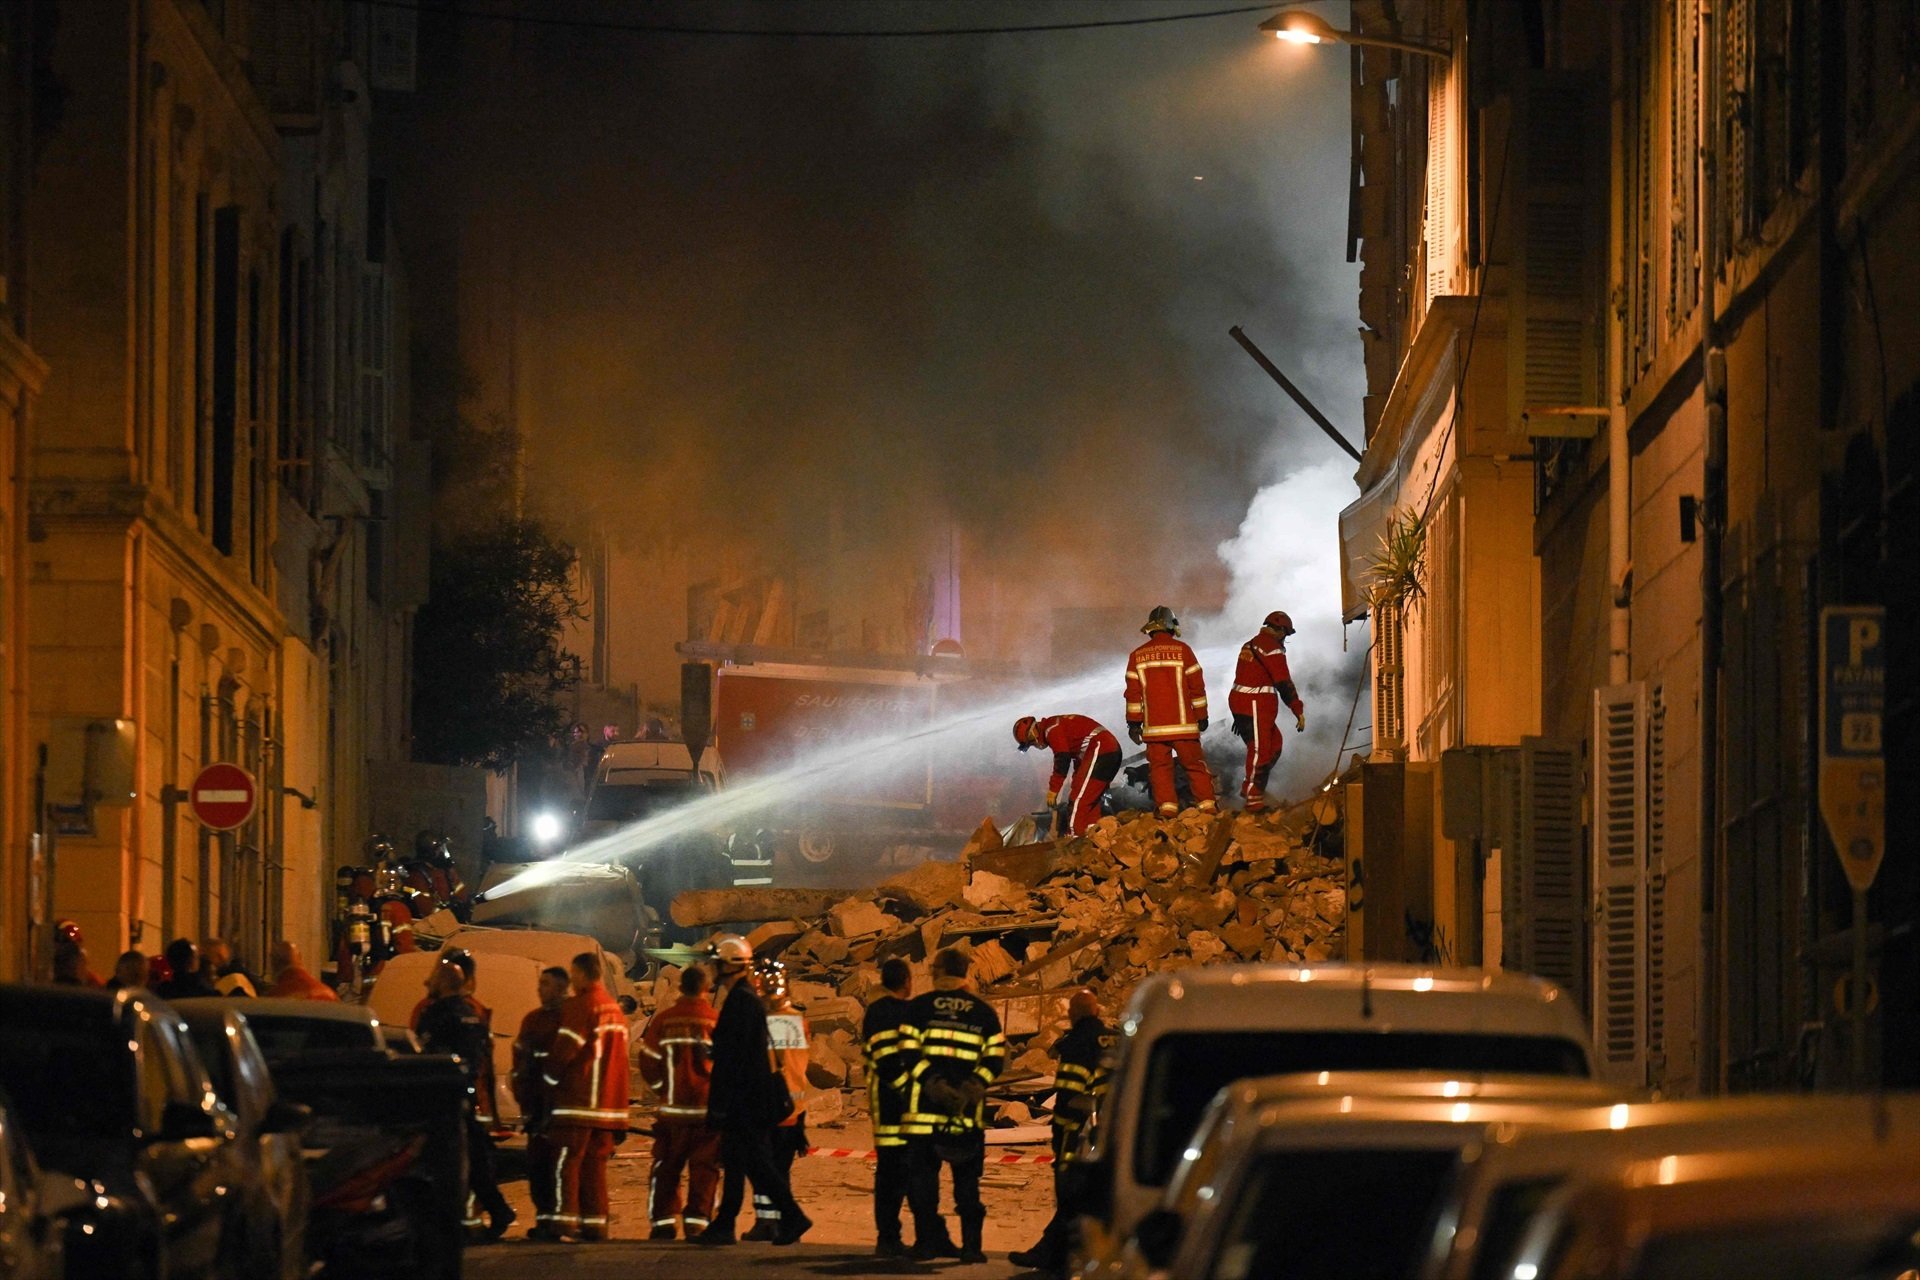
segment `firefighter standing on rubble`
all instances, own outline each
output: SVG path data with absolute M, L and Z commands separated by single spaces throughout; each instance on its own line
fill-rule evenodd
M 1121 754 L 1118 739 L 1095 720 L 1077 713 L 1040 717 L 1021 717 L 1014 726 L 1014 738 L 1022 753 L 1035 746 L 1048 748 L 1053 754 L 1053 766 L 1047 789 L 1047 808 L 1054 812 L 1055 834 L 1082 835 L 1100 816 L 1100 801 L 1120 768 Z M 1071 770 L 1071 787 L 1061 794 Z
M 542 1078 L 552 1093 L 551 1138 L 555 1151 L 557 1198 L 556 1225 L 562 1234 L 586 1240 L 606 1240 L 611 1228 L 605 1167 L 615 1144 L 625 1139 L 628 1125 L 629 1074 L 628 1031 L 624 1013 L 602 983 L 603 963 L 598 951 L 576 954 L 569 967 L 573 993 L 562 1006 L 562 1022 L 548 1055 Z
M 985 1262 L 982 1240 L 986 1212 L 978 1190 L 985 1162 L 984 1103 L 987 1088 L 1005 1067 L 1006 1042 L 998 1016 L 969 988 L 970 955 L 959 948 L 944 948 L 935 955 L 931 964 L 934 989 L 911 1002 L 902 1030 L 900 1058 L 906 1068 L 907 1099 L 906 1124 L 926 1131 L 910 1137 L 910 1204 L 915 1221 L 916 1241 L 909 1255 L 917 1260 L 954 1256 L 964 1262 Z M 939 1177 L 942 1164 L 951 1166 L 954 1204 L 961 1228 L 961 1243 L 956 1249 L 939 1210 Z
M 1118 1043 L 1114 1028 L 1104 1020 L 1098 998 L 1091 989 L 1082 988 L 1074 992 L 1069 1001 L 1070 1030 L 1054 1046 L 1053 1053 L 1057 1061 L 1051 1123 L 1056 1209 L 1039 1242 L 1030 1249 L 1009 1254 L 1014 1265 L 1050 1271 L 1062 1271 L 1068 1259 L 1071 1216 L 1065 1202 L 1064 1186 L 1071 1173 L 1079 1139 L 1098 1108 L 1110 1084 L 1112 1059 Z
M 1259 813 L 1266 808 L 1265 788 L 1282 749 L 1282 736 L 1278 724 L 1278 709 L 1283 705 L 1294 714 L 1297 732 L 1305 732 L 1304 705 L 1293 682 L 1285 652 L 1285 638 L 1295 632 L 1289 615 L 1281 610 L 1268 614 L 1260 631 L 1240 648 L 1229 704 L 1234 732 L 1248 745 L 1242 793 L 1247 813 Z
M 528 1233 L 528 1239 L 555 1240 L 561 1238 L 555 1221 L 558 1209 L 555 1152 L 550 1133 L 551 1095 L 542 1078 L 548 1054 L 562 1024 L 563 1004 L 569 992 L 569 973 L 558 966 L 543 969 L 536 982 L 540 1005 L 524 1016 L 512 1047 L 513 1061 L 510 1084 L 521 1111 L 523 1127 L 527 1135 L 528 1185 L 535 1212 L 535 1225 Z
M 912 973 L 907 961 L 896 956 L 884 962 L 879 970 L 883 993 L 866 1008 L 861 1029 L 864 1062 L 875 1151 L 874 1209 L 876 1228 L 875 1256 L 890 1258 L 904 1257 L 908 1254 L 901 1237 L 901 1206 L 909 1199 L 908 1138 L 916 1131 L 905 1124 L 906 1097 L 904 1076 L 896 1069 L 903 1049 L 903 1034 L 911 1001 Z
M 710 1224 L 719 1175 L 720 1136 L 706 1125 L 712 1062 L 712 1036 L 718 1012 L 707 996 L 713 981 L 705 968 L 694 964 L 682 971 L 679 981 L 680 1000 L 654 1015 L 643 1032 L 637 1054 L 642 1074 L 660 1101 L 655 1118 L 650 1184 L 651 1240 L 672 1240 L 678 1224 L 690 1239 Z M 684 1203 L 680 1183 L 683 1172 L 688 1176 Z
M 1150 785 L 1158 816 L 1171 817 L 1179 811 L 1173 764 L 1176 757 L 1187 773 L 1190 789 L 1201 812 L 1216 812 L 1213 782 L 1199 741 L 1208 724 L 1208 702 L 1201 668 L 1191 648 L 1179 639 L 1179 621 L 1167 606 L 1157 606 L 1141 629 L 1149 638 L 1129 655 L 1126 672 L 1126 712 L 1129 736 L 1136 744 L 1145 743 Z

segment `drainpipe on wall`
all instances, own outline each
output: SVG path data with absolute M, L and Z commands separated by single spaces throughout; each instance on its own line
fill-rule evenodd
M 1721 907 L 1725 870 L 1719 815 L 1721 649 L 1723 626 L 1721 582 L 1723 536 L 1726 523 L 1726 360 L 1718 323 L 1723 119 L 1721 114 L 1722 22 L 1716 19 L 1713 0 L 1702 0 L 1701 11 L 1706 134 L 1703 150 L 1703 193 L 1699 239 L 1703 262 L 1701 351 L 1706 433 L 1701 502 L 1701 649 L 1700 727 L 1701 991 L 1700 1083 L 1704 1093 L 1725 1091 L 1725 1036 L 1724 916 Z

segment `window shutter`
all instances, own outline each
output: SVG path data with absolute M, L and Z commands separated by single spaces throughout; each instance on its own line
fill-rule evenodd
M 1404 742 L 1404 675 L 1402 649 L 1401 609 L 1399 605 L 1382 603 L 1374 609 L 1373 698 L 1373 755 L 1380 759 L 1396 759 Z
M 1574 995 L 1583 990 L 1583 925 L 1579 815 L 1580 781 L 1577 746 L 1536 738 L 1524 738 L 1519 749 L 1519 768 L 1509 773 L 1514 791 L 1510 803 L 1517 820 L 1511 847 L 1503 849 L 1503 954 L 1505 967 L 1541 976 Z
M 1607 189 L 1606 125 L 1597 107 L 1600 98 L 1587 78 L 1558 73 L 1533 73 L 1516 84 L 1514 133 L 1509 147 L 1504 216 L 1513 218 L 1515 254 L 1510 301 L 1508 387 L 1510 420 L 1516 423 L 1529 407 L 1597 406 L 1601 402 L 1606 343 L 1604 320 Z M 1597 429 L 1597 419 L 1536 418 L 1530 423 L 1534 434 L 1588 434 Z
M 1454 115 L 1453 66 L 1449 63 L 1430 74 L 1428 95 L 1429 117 L 1424 234 L 1425 270 L 1423 289 L 1422 316 L 1434 298 L 1455 292 L 1452 277 L 1458 219 L 1456 205 L 1459 186 L 1456 175 L 1457 143 Z
M 1666 874 L 1665 702 L 1662 687 L 1654 686 L 1648 697 L 1646 765 L 1646 936 L 1646 1084 L 1656 1087 L 1664 1085 L 1667 1056 L 1666 989 L 1667 963 Z
M 1595 689 L 1592 762 L 1594 911 L 1593 916 L 1593 1036 L 1603 1077 L 1624 1084 L 1639 1086 L 1646 1080 L 1646 1028 L 1648 1003 L 1646 841 L 1647 691 L 1644 682 Z

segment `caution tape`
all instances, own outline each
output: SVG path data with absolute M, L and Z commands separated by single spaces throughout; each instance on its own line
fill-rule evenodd
M 1037 1155 L 988 1155 L 983 1162 L 988 1165 L 1053 1164 L 1056 1158 L 1050 1153 Z M 806 1156 L 824 1158 L 852 1158 L 870 1160 L 878 1158 L 875 1150 L 812 1148 L 806 1150 Z

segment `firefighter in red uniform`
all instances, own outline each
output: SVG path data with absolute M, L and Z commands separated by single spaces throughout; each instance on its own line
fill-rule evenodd
M 1100 801 L 1120 768 L 1121 754 L 1118 739 L 1096 721 L 1079 713 L 1040 717 L 1022 717 L 1014 726 L 1014 739 L 1023 753 L 1032 747 L 1044 747 L 1053 753 L 1053 767 L 1047 789 L 1047 807 L 1055 812 L 1055 831 L 1080 836 L 1100 817 Z M 1062 795 L 1070 769 L 1072 773 L 1072 787 Z
M 1201 812 L 1215 812 L 1214 785 L 1199 741 L 1208 724 L 1208 705 L 1201 668 L 1191 648 L 1178 639 L 1179 622 L 1167 606 L 1156 606 L 1141 629 L 1149 638 L 1129 656 L 1126 673 L 1126 712 L 1129 736 L 1136 743 L 1145 743 L 1152 794 L 1159 817 L 1173 816 L 1178 810 L 1173 762 L 1176 756 L 1187 773 L 1192 794 Z
M 1304 706 L 1291 677 L 1285 650 L 1285 638 L 1295 630 L 1287 613 L 1277 610 L 1267 616 L 1260 631 L 1240 648 L 1233 687 L 1228 698 L 1234 733 L 1248 744 L 1242 793 L 1247 813 L 1257 813 L 1266 809 L 1265 788 L 1283 747 L 1278 721 L 1278 710 L 1283 704 L 1294 714 L 1297 731 L 1305 732 Z
M 558 1210 L 554 1146 L 549 1131 L 550 1092 L 542 1080 L 546 1060 L 561 1025 L 563 1004 L 569 992 L 570 979 L 567 970 L 556 966 L 543 969 L 536 982 L 541 1005 L 525 1015 L 514 1042 L 511 1088 L 520 1108 L 527 1137 L 528 1181 L 537 1224 L 527 1233 L 532 1240 L 556 1240 L 560 1237 L 554 1221 Z
M 711 1040 L 718 1013 L 708 996 L 713 981 L 705 968 L 694 964 L 682 971 L 679 982 L 680 1000 L 655 1014 L 643 1033 L 638 1050 L 640 1071 L 660 1101 L 655 1120 L 649 1196 L 651 1220 L 650 1240 L 672 1240 L 680 1226 L 690 1239 L 710 1224 L 719 1177 L 720 1134 L 706 1125 L 711 1072 Z M 681 1174 L 687 1174 L 686 1199 L 682 1201 Z
M 562 1233 L 588 1240 L 607 1240 L 611 1225 L 605 1167 L 616 1142 L 624 1139 L 628 1125 L 629 1077 L 628 1030 L 624 1014 L 602 983 L 602 960 L 596 951 L 574 956 L 569 972 L 574 993 L 562 1006 L 562 1021 L 543 1069 L 543 1081 L 551 1091 L 550 1133 L 555 1152 L 559 1196 L 555 1223 Z

